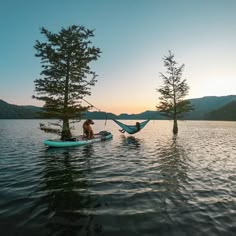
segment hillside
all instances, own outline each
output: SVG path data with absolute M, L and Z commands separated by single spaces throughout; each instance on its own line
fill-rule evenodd
M 236 101 L 233 101 L 220 108 L 211 112 L 206 115 L 206 119 L 211 120 L 221 120 L 232 121 L 236 121 Z
M 84 118 L 87 119 L 103 120 L 108 119 L 117 119 L 117 116 L 112 113 L 100 112 L 96 111 L 90 112 L 89 111 L 84 113 Z
M 37 113 L 40 109 L 39 107 L 29 106 L 19 106 L 10 104 L 0 99 L 0 119 L 31 119 L 36 118 L 38 117 Z
M 135 114 L 131 114 L 123 113 L 119 115 L 116 115 L 112 113 L 99 112 L 95 111 L 96 112 L 86 112 L 83 116 L 87 119 L 109 119 L 128 120 L 142 120 L 149 119 L 153 120 L 166 119 L 162 116 L 161 116 L 159 112 L 155 111 L 146 111 L 141 113 Z
M 203 120 L 207 118 L 207 114 L 224 106 L 227 104 L 233 102 L 231 101 L 236 101 L 236 95 L 230 95 L 228 96 L 219 96 L 221 97 L 215 96 L 211 96 L 193 99 L 189 99 L 189 100 L 194 107 L 194 110 L 185 115 L 184 119 L 188 119 L 192 120 L 196 119 L 197 120 Z
M 236 120 L 234 114 L 236 114 L 235 110 L 236 104 L 236 95 L 231 95 L 227 96 L 223 96 L 219 97 L 215 96 L 199 98 L 189 100 L 194 107 L 196 109 L 192 111 L 185 115 L 184 119 L 187 120 Z M 0 119 L 30 119 L 39 118 L 39 115 L 37 113 L 42 108 L 33 106 L 19 106 L 10 104 L 0 99 Z M 135 114 L 128 114 L 124 113 L 117 115 L 110 113 L 94 111 L 84 112 L 84 118 L 88 119 L 88 118 L 97 120 L 98 119 L 122 119 L 129 120 L 127 119 L 136 120 L 141 120 L 150 119 L 155 120 L 166 119 L 166 117 L 160 115 L 160 113 L 156 111 L 146 111 L 141 113 Z

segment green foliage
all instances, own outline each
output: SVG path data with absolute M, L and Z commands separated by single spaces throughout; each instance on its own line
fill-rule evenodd
M 157 105 L 157 110 L 161 112 L 166 116 L 172 119 L 179 118 L 184 113 L 192 110 L 193 108 L 188 100 L 182 100 L 187 95 L 189 91 L 189 87 L 186 82 L 186 78 L 182 80 L 182 76 L 184 67 L 184 64 L 177 66 L 177 62 L 174 59 L 174 55 L 169 50 L 169 55 L 164 57 L 163 62 L 164 60 L 164 65 L 167 69 L 166 74 L 160 73 L 160 76 L 163 80 L 163 86 L 156 90 L 162 95 L 159 98 L 160 101 L 158 107 Z
M 61 130 L 59 129 L 48 127 L 44 124 L 42 123 L 40 123 L 40 129 L 45 132 L 47 133 L 51 133 L 59 135 L 61 135 Z
M 173 132 L 176 133 L 178 132 L 177 123 L 177 118 L 180 118 L 185 113 L 193 109 L 190 102 L 186 100 L 183 100 L 186 95 L 188 95 L 189 90 L 189 86 L 187 84 L 186 79 L 182 79 L 183 72 L 184 68 L 184 64 L 178 66 L 176 61 L 174 59 L 174 55 L 169 50 L 169 55 L 164 57 L 163 61 L 166 68 L 166 74 L 160 73 L 160 76 L 163 80 L 163 86 L 156 90 L 162 95 L 159 98 L 160 101 L 158 107 L 157 105 L 157 110 L 161 112 L 165 116 L 169 118 L 174 120 L 174 126 Z
M 73 25 L 67 28 L 62 28 L 60 32 L 56 34 L 50 32 L 44 28 L 41 29 L 41 33 L 46 37 L 46 42 L 39 42 L 37 39 L 35 46 L 36 52 L 35 56 L 41 58 L 42 69 L 41 74 L 41 78 L 35 80 L 35 90 L 37 94 L 34 98 L 45 102 L 42 114 L 44 118 L 57 118 L 63 120 L 62 132 L 65 138 L 70 138 L 71 135 L 68 121 L 71 119 L 81 118 L 81 112 L 86 110 L 89 108 L 81 106 L 81 99 L 91 94 L 90 87 L 95 85 L 97 75 L 91 69 L 89 65 L 91 62 L 97 60 L 101 53 L 100 49 L 93 46 L 91 44 L 90 38 L 94 36 L 93 30 L 89 30 L 82 26 Z

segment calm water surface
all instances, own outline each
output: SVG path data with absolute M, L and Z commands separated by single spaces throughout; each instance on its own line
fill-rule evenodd
M 139 133 L 132 137 L 120 134 L 117 125 L 109 120 L 105 126 L 104 121 L 96 121 L 94 131 L 106 130 L 112 132 L 114 136 L 113 140 L 88 146 L 62 149 L 47 149 L 42 143 L 49 135 L 41 132 L 38 128 L 40 120 L 0 120 L 0 235 L 21 235 L 125 235 L 235 235 L 236 227 L 236 122 L 221 122 L 185 121 L 179 122 L 179 133 L 176 137 L 171 134 L 172 125 L 171 121 L 152 121 Z M 81 133 L 81 124 L 78 124 L 74 132 Z M 125 121 L 132 124 L 136 121 Z

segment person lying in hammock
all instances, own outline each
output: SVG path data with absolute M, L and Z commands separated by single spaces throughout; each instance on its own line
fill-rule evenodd
M 136 122 L 135 126 L 136 126 L 133 132 L 129 134 L 133 134 L 139 131 L 140 131 L 140 123 L 138 122 Z M 121 133 L 125 133 L 126 131 L 123 129 L 119 130 Z

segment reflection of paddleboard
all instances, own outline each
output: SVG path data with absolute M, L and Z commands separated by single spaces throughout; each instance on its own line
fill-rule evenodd
M 113 135 L 109 132 L 105 131 L 102 131 L 97 134 L 95 134 L 93 139 L 87 139 L 82 136 L 84 135 L 77 136 L 71 139 L 66 141 L 58 140 L 45 140 L 44 143 L 46 146 L 53 147 L 65 147 L 80 146 L 90 144 L 97 142 L 105 141 L 111 139 L 112 139 Z

